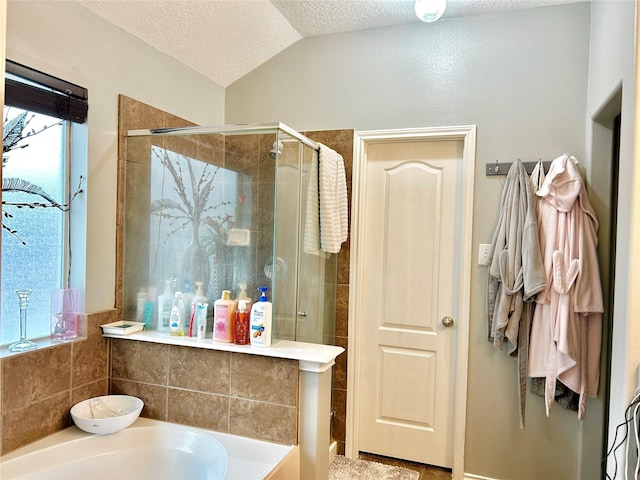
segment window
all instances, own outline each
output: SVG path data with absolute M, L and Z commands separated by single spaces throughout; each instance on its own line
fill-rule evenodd
M 79 87 L 11 62 L 7 62 L 5 84 L 6 95 L 3 116 L 2 210 L 3 214 L 0 346 L 17 341 L 20 336 L 19 307 L 16 289 L 30 289 L 26 335 L 28 339 L 50 336 L 50 309 L 52 289 L 69 288 L 70 251 L 69 242 L 68 204 L 79 188 L 80 178 L 71 178 L 71 134 L 75 122 L 83 122 L 86 117 L 86 89 L 76 90 L 83 99 L 82 103 L 73 91 Z

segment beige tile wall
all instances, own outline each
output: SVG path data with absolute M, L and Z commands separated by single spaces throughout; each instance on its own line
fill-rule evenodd
M 103 338 L 99 325 L 115 321 L 115 309 L 88 315 L 83 315 L 80 321 L 81 329 L 87 329 L 79 333 L 85 338 L 4 358 L 0 362 L 2 381 L 1 403 L 2 423 L 1 433 L 2 443 L 1 453 L 4 454 L 71 425 L 69 410 L 75 403 L 94 396 L 105 395 L 108 390 L 108 341 Z
M 238 435 L 286 444 L 297 444 L 298 392 L 298 361 L 252 355 L 117 339 L 112 339 L 111 392 L 138 396 L 146 403 L 141 416 L 160 420 L 195 426 Z

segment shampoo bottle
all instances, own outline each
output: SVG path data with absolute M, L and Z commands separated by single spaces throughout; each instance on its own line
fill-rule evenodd
M 173 298 L 171 290 L 171 280 L 166 280 L 165 285 L 164 293 L 158 296 L 157 321 L 157 331 L 169 331 L 169 322 Z
M 151 330 L 156 328 L 155 321 L 156 319 L 154 310 L 156 301 L 158 296 L 156 287 L 148 287 L 146 298 L 144 305 L 143 312 L 143 320 L 142 320 L 145 324 L 144 328 L 147 330 Z
M 196 307 L 198 303 L 206 303 L 208 298 L 204 295 L 203 286 L 203 282 L 195 282 L 196 288 L 196 292 L 189 307 L 190 307 L 189 326 L 189 331 L 188 333 L 190 337 L 199 336 L 199 332 L 196 317 Z
M 183 296 L 182 292 L 177 291 L 173 300 L 171 308 L 169 330 L 170 328 L 170 334 L 176 336 L 184 336 L 184 316 L 185 312 Z
M 231 298 L 229 290 L 222 290 L 222 297 L 214 302 L 213 335 L 214 341 L 233 343 L 234 339 L 233 323 L 232 322 L 234 317 L 235 303 Z
M 251 310 L 250 321 L 250 341 L 252 346 L 267 347 L 271 345 L 272 308 L 272 304 L 268 300 L 266 293 L 268 287 L 259 287 L 258 289 L 261 293 L 258 302 L 254 303 Z
M 185 335 L 189 326 L 190 314 L 192 304 L 194 296 L 191 288 L 192 284 L 189 280 L 185 280 L 183 284 L 182 295 L 185 308 Z
M 234 328 L 235 338 L 234 343 L 240 345 L 245 345 L 249 344 L 249 312 L 247 312 L 247 301 L 242 299 L 238 300 L 238 307 L 235 313 Z
M 143 286 L 137 294 L 136 313 L 136 322 L 144 322 L 144 313 L 145 305 L 147 301 L 147 288 Z

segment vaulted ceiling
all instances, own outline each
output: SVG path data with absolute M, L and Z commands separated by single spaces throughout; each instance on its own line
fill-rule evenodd
M 306 37 L 392 26 L 418 22 L 413 8 L 414 0 L 75 0 L 94 13 L 219 84 L 225 87 L 299 40 Z M 447 8 L 441 20 L 462 16 L 499 13 L 515 9 L 528 8 L 586 0 L 448 0 Z

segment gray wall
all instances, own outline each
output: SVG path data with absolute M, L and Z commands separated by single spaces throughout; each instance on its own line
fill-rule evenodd
M 303 39 L 227 88 L 225 122 L 281 121 L 299 130 L 351 128 L 355 130 L 478 124 L 473 245 L 490 240 L 497 216 L 499 198 L 504 180 L 484 176 L 484 164 L 496 161 L 552 159 L 566 151 L 585 159 L 590 17 L 589 3 L 523 10 L 499 15 L 445 20 L 432 24 L 419 24 Z M 498 479 L 599 478 L 600 436 L 582 438 L 583 427 L 574 414 L 555 406 L 547 419 L 541 397 L 528 397 L 526 430 L 519 430 L 515 362 L 484 341 L 485 267 L 473 266 L 472 279 L 465 472 Z M 599 422 L 604 406 L 601 400 L 589 400 L 587 418 Z M 592 429 L 597 433 L 603 431 L 601 422 Z

